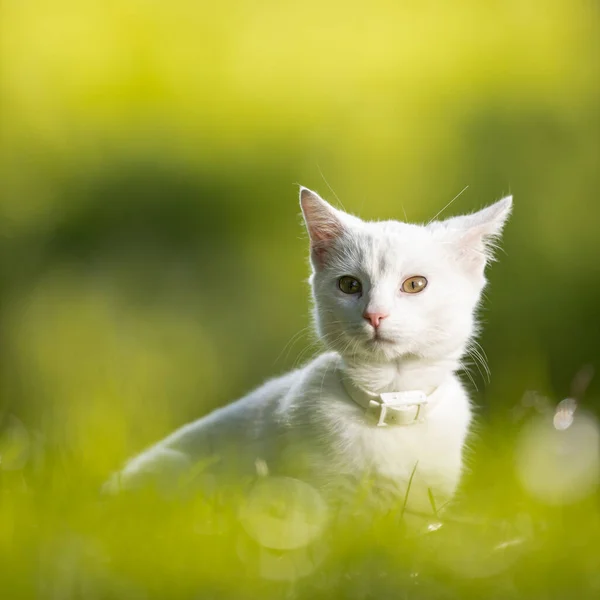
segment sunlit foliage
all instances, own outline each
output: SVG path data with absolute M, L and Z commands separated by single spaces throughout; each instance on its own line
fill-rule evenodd
M 598 365 L 600 326 L 600 203 L 600 61 L 598 4 L 584 0 L 477 2 L 317 2 L 150 0 L 3 0 L 0 9 L 0 595 L 4 598 L 533 598 L 591 598 L 600 594 L 598 382 L 583 365 Z M 428 221 L 466 186 L 470 186 L 443 214 L 469 211 L 512 191 L 516 203 L 481 316 L 490 382 L 475 353 L 469 382 L 479 415 L 463 489 L 455 504 L 428 520 L 399 510 L 378 518 L 349 500 L 344 515 L 320 514 L 320 500 L 298 482 L 258 477 L 217 499 L 199 495 L 183 500 L 155 491 L 113 501 L 100 494 L 101 486 L 122 461 L 175 427 L 233 399 L 264 380 L 309 358 L 318 349 L 309 327 L 306 244 L 299 221 L 296 183 L 307 185 L 363 217 Z

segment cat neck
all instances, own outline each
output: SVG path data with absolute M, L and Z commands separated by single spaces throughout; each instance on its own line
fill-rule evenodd
M 344 372 L 356 385 L 365 390 L 373 393 L 396 392 L 422 390 L 427 394 L 431 393 L 455 373 L 459 368 L 459 362 L 457 358 L 428 359 L 411 355 L 406 355 L 388 362 L 368 362 L 342 358 L 341 367 Z

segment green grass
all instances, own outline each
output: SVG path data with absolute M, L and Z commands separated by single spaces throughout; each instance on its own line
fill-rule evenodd
M 3 598 L 103 599 L 107 598 L 241 599 L 250 598 L 347 599 L 595 598 L 600 590 L 600 512 L 595 482 L 573 499 L 570 489 L 564 492 L 568 503 L 548 503 L 534 495 L 514 476 L 519 444 L 508 441 L 491 457 L 482 449 L 455 502 L 420 516 L 406 509 L 406 497 L 384 514 L 375 513 L 365 501 L 367 494 L 341 500 L 341 511 L 324 515 L 321 504 L 292 481 L 262 477 L 216 489 L 211 497 L 184 490 L 177 496 L 160 489 L 139 490 L 114 497 L 99 493 L 101 481 L 87 473 L 81 462 L 59 450 L 19 469 L 0 471 L 0 548 Z M 5 455 L 16 465 L 20 446 L 4 444 Z M 481 439 L 494 439 L 493 432 L 481 433 Z

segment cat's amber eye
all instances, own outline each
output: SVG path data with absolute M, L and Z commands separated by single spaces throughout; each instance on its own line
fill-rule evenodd
M 338 282 L 338 286 L 341 291 L 346 294 L 359 294 L 362 290 L 362 286 L 361 282 L 357 279 L 351 276 L 342 276 Z
M 424 290 L 428 283 L 427 278 L 420 276 L 414 276 L 405 280 L 402 285 L 402 291 L 407 293 L 414 294 L 418 293 Z

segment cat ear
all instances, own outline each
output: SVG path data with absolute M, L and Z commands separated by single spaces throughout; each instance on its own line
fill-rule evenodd
M 451 234 L 459 250 L 460 257 L 468 267 L 482 273 L 487 262 L 493 259 L 493 253 L 504 226 L 512 210 L 512 196 L 508 196 L 492 205 L 472 214 L 451 218 L 441 223 L 446 231 Z
M 300 203 L 310 240 L 311 254 L 316 266 L 322 266 L 325 260 L 328 249 L 332 246 L 333 242 L 342 235 L 345 229 L 343 223 L 344 215 L 329 204 L 316 193 L 306 188 L 300 187 Z

